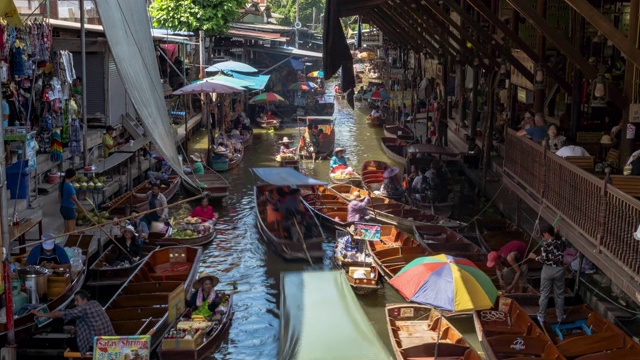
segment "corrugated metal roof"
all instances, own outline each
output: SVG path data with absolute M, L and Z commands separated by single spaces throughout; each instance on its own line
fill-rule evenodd
M 192 44 L 198 44 L 195 42 L 187 36 L 169 35 L 167 30 L 157 29 L 150 29 L 154 40 L 163 40 L 177 43 Z M 80 23 L 58 20 L 54 19 L 50 19 L 49 21 L 52 27 L 55 28 L 75 30 L 80 30 Z M 91 32 L 104 33 L 104 28 L 100 25 L 85 24 L 85 30 Z
M 256 31 L 243 30 L 235 29 L 229 29 L 228 35 L 235 37 L 262 40 L 281 41 L 285 42 L 289 39 L 286 37 L 281 37 L 281 35 L 277 33 L 262 32 Z

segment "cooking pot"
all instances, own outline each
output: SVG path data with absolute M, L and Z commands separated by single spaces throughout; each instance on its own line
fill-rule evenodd
M 29 266 L 18 269 L 18 277 L 24 282 L 29 298 L 29 302 L 33 304 L 38 304 L 41 298 L 45 296 L 47 292 L 47 276 L 50 272 L 48 270 L 42 267 L 30 265 Z

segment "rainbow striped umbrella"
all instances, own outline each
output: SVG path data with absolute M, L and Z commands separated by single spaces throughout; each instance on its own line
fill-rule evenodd
M 317 85 L 316 85 L 311 82 L 297 82 L 299 83 L 294 83 L 289 86 L 288 89 L 291 90 L 309 91 L 317 88 Z
M 467 311 L 488 309 L 493 306 L 498 295 L 498 291 L 493 284 L 490 278 L 469 260 L 441 254 L 433 256 L 417 258 L 408 264 L 389 282 L 406 300 L 434 307 L 447 311 Z
M 279 95 L 275 93 L 271 92 L 266 92 L 257 95 L 251 99 L 249 101 L 250 104 L 259 104 L 276 103 L 280 102 L 287 103 L 287 101 Z

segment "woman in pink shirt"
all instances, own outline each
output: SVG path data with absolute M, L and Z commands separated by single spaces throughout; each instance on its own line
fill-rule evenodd
M 201 205 L 195 208 L 190 215 L 190 217 L 194 217 L 205 221 L 216 220 L 215 214 L 213 208 L 209 204 L 208 200 L 206 197 L 202 199 Z

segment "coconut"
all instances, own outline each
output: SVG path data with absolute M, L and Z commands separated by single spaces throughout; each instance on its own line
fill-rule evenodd
M 90 189 L 94 189 L 95 185 L 93 182 L 90 182 L 87 184 L 87 188 Z
M 106 211 L 102 211 L 104 212 L 100 212 L 99 214 L 101 218 L 106 219 L 109 217 L 109 213 Z
M 106 177 L 99 177 L 98 180 L 100 183 L 105 183 L 106 181 Z
M 80 184 L 80 188 L 83 190 L 86 190 L 88 186 L 89 185 L 85 182 L 84 182 Z
M 99 182 L 95 184 L 95 188 L 98 189 L 102 189 L 104 188 L 104 184 L 100 182 Z
M 73 186 L 76 190 L 80 188 L 80 184 L 76 182 L 75 182 L 72 184 Z

